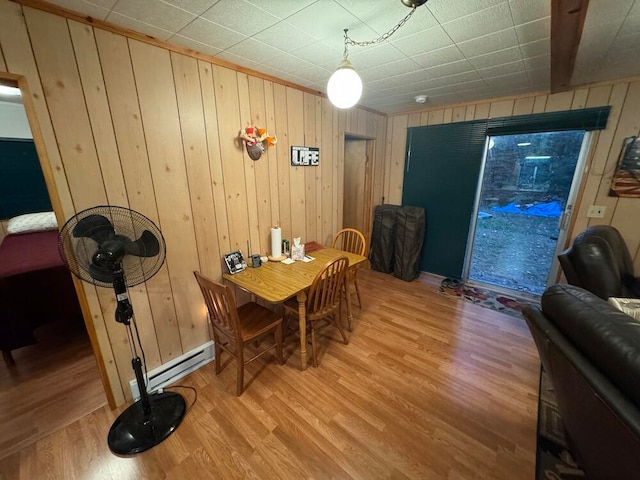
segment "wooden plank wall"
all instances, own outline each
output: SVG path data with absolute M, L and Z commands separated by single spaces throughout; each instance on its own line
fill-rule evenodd
M 606 84 L 550 95 L 527 96 L 518 98 L 487 100 L 481 103 L 446 107 L 388 117 L 387 147 L 385 160 L 384 193 L 387 202 L 399 204 L 402 198 L 402 191 L 407 127 L 429 125 L 481 119 L 611 105 L 611 111 L 606 129 L 594 133 L 576 207 L 571 233 L 567 244 L 589 225 L 606 224 L 616 227 L 623 235 L 633 258 L 636 271 L 640 271 L 640 230 L 637 225 L 640 214 L 640 199 L 609 197 L 608 191 L 624 138 L 638 134 L 640 130 L 640 80 Z M 607 207 L 605 218 L 599 219 L 586 217 L 589 205 L 603 205 Z
M 296 236 L 328 244 L 342 222 L 344 134 L 375 139 L 374 203 L 380 203 L 383 190 L 386 117 L 364 110 L 338 111 L 326 99 L 255 75 L 250 75 L 147 42 L 39 10 L 0 0 L 0 70 L 24 76 L 29 85 L 61 206 L 60 216 L 65 219 L 83 209 L 102 204 L 121 205 L 141 212 L 159 225 L 167 242 L 167 262 L 152 280 L 130 291 L 150 370 L 210 340 L 205 308 L 191 271 L 199 270 L 218 280 L 222 274 L 221 254 L 237 248 L 244 252 L 249 240 L 253 251 L 268 254 L 270 226 L 281 225 L 284 239 Z M 130 397 L 128 382 L 133 376 L 125 329 L 113 321 L 114 300 L 111 290 L 82 284 L 91 313 L 88 323 L 94 328 L 115 404 L 120 404 Z M 241 126 L 256 123 L 278 137 L 278 143 L 255 162 L 250 160 L 237 136 Z M 319 146 L 320 168 L 290 167 L 289 145 Z

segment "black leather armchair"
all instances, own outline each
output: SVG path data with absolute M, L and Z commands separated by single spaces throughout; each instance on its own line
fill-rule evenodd
M 628 480 L 640 477 L 640 331 L 638 322 L 592 294 L 578 287 L 564 284 L 557 284 L 549 287 L 542 296 L 541 309 L 527 305 L 522 311 L 537 347 L 541 361 L 553 384 L 558 405 L 573 453 L 590 480 Z
M 614 227 L 606 225 L 590 226 L 576 237 L 571 247 L 557 257 L 569 284 L 575 285 L 585 289 L 606 300 L 610 297 L 617 297 L 640 298 L 640 279 L 635 278 L 633 263 L 627 246 L 619 231 Z

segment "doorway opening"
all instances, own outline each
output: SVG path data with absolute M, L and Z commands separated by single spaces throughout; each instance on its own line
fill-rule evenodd
M 0 297 L 10 295 L 11 301 L 0 305 L 0 311 L 5 327 L 15 325 L 16 329 L 5 329 L 2 333 L 3 361 L 0 361 L 0 402 L 3 406 L 0 421 L 9 427 L 0 432 L 0 459 L 6 458 L 107 403 L 107 397 L 96 360 L 99 352 L 95 352 L 79 305 L 69 308 L 78 296 L 66 267 L 47 265 L 29 270 L 4 271 L 0 280 Z M 22 95 L 0 96 L 0 173 L 11 179 L 15 188 L 4 191 L 3 203 L 16 209 L 3 209 L 0 215 L 0 243 L 6 241 L 29 253 L 30 239 L 43 233 L 47 237 L 37 241 L 51 252 L 51 239 L 57 256 L 57 231 L 17 231 L 9 226 L 9 220 L 22 214 L 50 210 L 61 203 L 53 181 L 46 182 L 51 173 L 42 139 L 38 131 L 31 98 L 24 77 L 0 72 L 0 84 L 11 87 L 18 87 Z M 37 179 L 45 183 L 43 195 L 46 199 L 38 197 L 35 203 L 32 198 Z M 4 316 L 5 311 L 11 311 L 9 319 Z M 50 258 L 41 252 L 40 257 Z M 26 338 L 32 333 L 33 339 Z
M 554 132 L 493 136 L 487 138 L 484 165 L 480 180 L 481 185 L 477 199 L 470 248 L 467 254 L 465 280 L 534 296 L 541 295 L 550 279 L 555 280 L 557 269 L 555 259 L 559 246 L 563 245 L 575 195 L 577 180 L 581 176 L 589 135 L 584 131 L 562 131 Z
M 355 228 L 364 234 L 366 239 L 370 238 L 372 203 L 372 172 L 374 145 L 374 140 L 353 136 L 345 135 L 344 162 L 344 189 L 342 223 L 342 228 Z

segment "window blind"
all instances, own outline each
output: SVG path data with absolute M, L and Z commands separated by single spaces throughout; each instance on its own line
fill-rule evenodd
M 611 106 L 584 109 L 514 116 L 490 119 L 487 120 L 487 135 L 493 136 L 498 135 L 505 135 L 548 132 L 554 131 L 581 130 L 589 131 L 606 128 Z

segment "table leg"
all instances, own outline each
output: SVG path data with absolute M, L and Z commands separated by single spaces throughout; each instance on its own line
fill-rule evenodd
M 300 339 L 300 362 L 301 360 L 300 368 L 303 372 L 307 367 L 306 336 L 306 307 L 305 305 L 307 297 L 305 291 L 302 291 L 297 294 L 298 308 L 299 323 Z
M 349 288 L 349 281 L 345 279 L 346 305 L 347 310 L 348 328 L 351 333 L 353 330 L 352 325 L 353 315 L 352 317 L 351 300 L 351 294 Z

